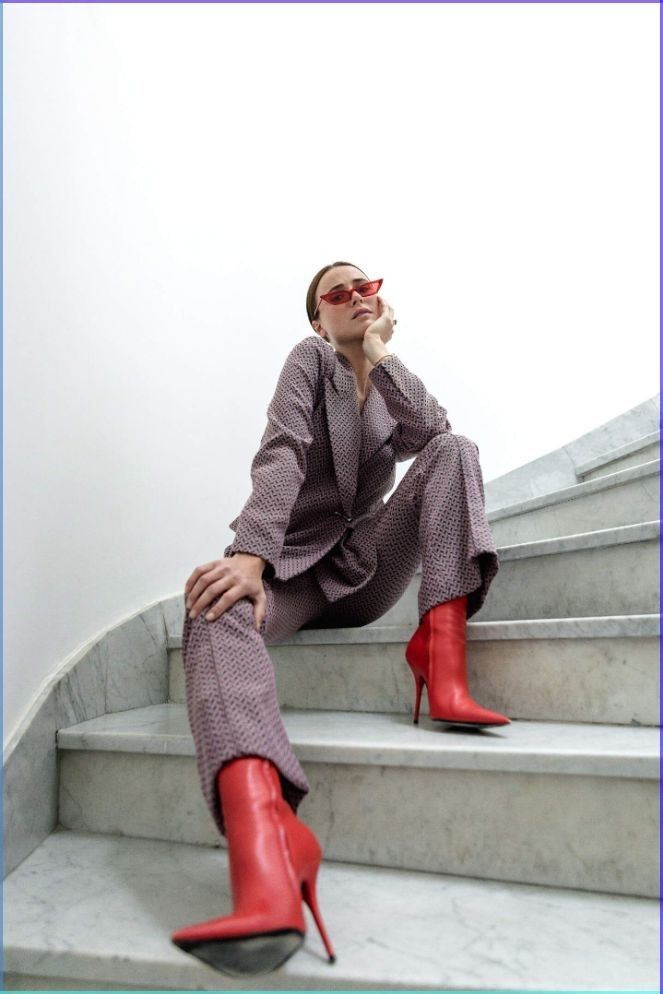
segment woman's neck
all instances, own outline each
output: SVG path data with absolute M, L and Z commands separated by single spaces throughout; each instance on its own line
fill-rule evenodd
M 373 366 L 362 350 L 361 345 L 359 348 L 342 352 L 336 351 L 343 356 L 352 367 L 355 377 L 358 395 L 362 398 L 366 396 L 371 387 L 369 378 L 369 374 Z

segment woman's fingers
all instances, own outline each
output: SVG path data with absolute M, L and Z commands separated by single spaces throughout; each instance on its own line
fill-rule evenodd
M 262 581 L 258 578 L 259 589 L 257 592 L 245 589 L 244 585 L 235 584 L 230 577 L 226 576 L 217 581 L 209 584 L 205 590 L 192 605 L 188 615 L 191 620 L 204 613 L 211 601 L 218 598 L 217 603 L 204 614 L 205 620 L 214 621 L 233 605 L 238 600 L 243 597 L 247 597 L 254 602 L 254 619 L 255 627 L 259 632 L 265 617 L 267 600 Z M 219 598 L 221 593 L 227 595 Z
M 263 588 L 260 594 L 254 595 L 248 592 L 243 594 L 238 590 L 238 596 L 229 604 L 223 604 L 223 599 L 212 608 L 205 616 L 206 620 L 211 621 L 215 620 L 237 601 L 242 597 L 247 597 L 254 601 L 254 620 L 256 628 L 259 631 L 265 616 L 266 608 L 266 596 Z M 259 581 L 261 586 L 263 581 Z M 233 590 L 228 592 L 234 592 L 234 587 Z
M 185 588 L 185 605 L 187 610 L 197 604 L 197 613 L 209 602 L 209 598 L 204 601 L 202 599 L 207 589 L 214 583 L 227 578 L 227 570 L 223 570 L 223 565 L 228 562 L 227 558 L 213 561 L 197 568 L 191 576 Z
M 233 562 L 227 557 L 220 560 L 215 560 L 198 567 L 192 573 L 185 586 L 185 604 L 190 621 L 204 612 L 214 599 L 218 601 L 205 615 L 206 621 L 214 621 L 242 597 L 247 597 L 254 602 L 254 621 L 258 632 L 266 615 L 266 596 L 261 577 L 255 572 L 254 557 L 250 557 L 250 564 Z
M 196 568 L 186 582 L 185 587 L 185 595 L 189 595 L 199 579 L 205 574 L 219 564 L 219 560 L 214 560 Z
M 266 612 L 266 596 L 264 592 L 264 588 L 263 586 L 262 596 L 258 596 L 255 601 L 254 615 L 256 628 L 259 632 L 260 631 Z
M 209 602 L 209 598 L 205 600 L 205 595 L 210 587 L 217 578 L 211 576 L 208 581 L 197 582 L 191 590 L 186 599 L 186 605 L 187 609 L 195 609 L 197 613 Z
M 191 619 L 195 618 L 198 614 L 202 613 L 211 602 L 221 594 L 226 592 L 232 585 L 232 581 L 227 577 L 222 577 L 215 580 L 211 580 L 201 592 L 197 596 L 192 592 L 189 599 L 191 604 L 189 615 Z M 223 606 L 220 612 L 226 609 Z M 217 604 L 214 609 L 218 608 Z

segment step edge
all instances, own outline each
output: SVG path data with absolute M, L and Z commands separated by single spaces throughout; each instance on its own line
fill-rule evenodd
M 462 769 L 476 772 L 489 770 L 516 773 L 556 774 L 654 780 L 660 779 L 660 753 L 656 747 L 660 737 L 658 726 L 614 726 L 623 737 L 624 730 L 647 733 L 653 744 L 639 751 L 620 752 L 606 745 L 605 751 L 590 748 L 568 752 L 532 747 L 503 751 L 487 742 L 479 748 L 468 742 L 460 748 L 446 752 L 434 747 L 438 743 L 403 745 L 391 745 L 380 742 L 349 743 L 341 731 L 337 739 L 318 741 L 289 729 L 289 739 L 299 760 L 317 763 L 431 769 Z M 138 731 L 125 733 L 121 742 L 113 741 L 119 733 L 115 730 L 91 730 L 88 722 L 87 729 L 81 732 L 75 725 L 57 732 L 57 750 L 81 752 L 114 752 L 147 755 L 196 757 L 191 732 L 173 733 Z M 530 722 L 526 724 L 539 726 L 573 724 L 574 730 L 585 725 L 589 728 L 595 727 L 592 723 Z M 281 710 L 285 719 L 291 713 L 329 714 L 318 709 L 285 709 Z M 425 715 L 421 720 L 433 733 L 444 726 Z M 186 705 L 173 703 L 153 707 L 176 709 L 181 714 L 186 713 Z M 340 717 L 351 716 L 354 720 L 362 712 L 334 711 Z M 384 714 L 402 724 L 404 716 Z M 146 712 L 152 708 L 135 709 Z
M 498 547 L 498 559 L 505 561 L 586 550 L 591 548 L 598 549 L 624 544 L 640 543 L 658 539 L 660 532 L 660 518 L 649 521 L 611 527 L 519 543 Z
M 636 638 L 658 637 L 660 633 L 660 614 L 644 614 L 593 616 L 566 618 L 506 620 L 500 621 L 468 621 L 466 627 L 467 641 L 531 640 L 536 641 L 555 639 Z M 266 645 L 267 649 L 288 645 L 407 643 L 413 633 L 412 625 L 368 626 L 353 628 L 301 629 L 282 641 Z M 173 636 L 167 639 L 167 651 L 172 652 L 182 649 L 182 635 Z
M 575 466 L 575 470 L 578 475 L 594 470 L 626 456 L 660 442 L 660 428 L 655 430 L 630 441 L 614 447 Z

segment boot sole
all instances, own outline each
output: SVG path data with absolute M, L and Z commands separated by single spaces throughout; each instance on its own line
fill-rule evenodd
M 297 931 L 288 930 L 279 932 L 263 933 L 258 935 L 224 940 L 209 940 L 192 944 L 182 945 L 175 943 L 179 947 L 213 968 L 230 976 L 252 976 L 271 972 L 285 963 L 304 944 L 304 936 Z
M 446 724 L 472 728 L 487 728 L 504 727 L 511 722 L 503 722 L 499 723 L 489 722 L 482 723 L 478 722 L 472 722 L 458 721 L 450 719 L 436 718 L 431 718 L 430 720 Z

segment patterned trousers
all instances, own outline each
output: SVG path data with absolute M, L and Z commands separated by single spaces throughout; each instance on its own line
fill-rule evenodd
M 500 565 L 485 512 L 484 490 L 477 445 L 467 437 L 448 432 L 434 437 L 417 455 L 402 480 L 376 515 L 377 572 L 359 590 L 330 604 L 324 596 L 312 568 L 286 581 L 263 577 L 267 609 L 259 632 L 255 626 L 253 601 L 243 597 L 212 622 L 205 619 L 207 608 L 192 621 L 185 611 L 182 644 L 188 718 L 196 749 L 197 767 L 205 800 L 221 834 L 225 836 L 225 826 L 216 784 L 217 772 L 226 761 L 239 756 L 258 755 L 271 759 L 279 771 L 283 795 L 295 812 L 311 787 L 288 738 L 278 703 L 274 667 L 265 646 L 279 642 L 301 628 L 360 627 L 380 618 L 402 597 L 421 562 L 422 580 L 418 595 L 419 620 L 432 606 L 467 594 L 468 598 L 467 618 L 479 610 Z

